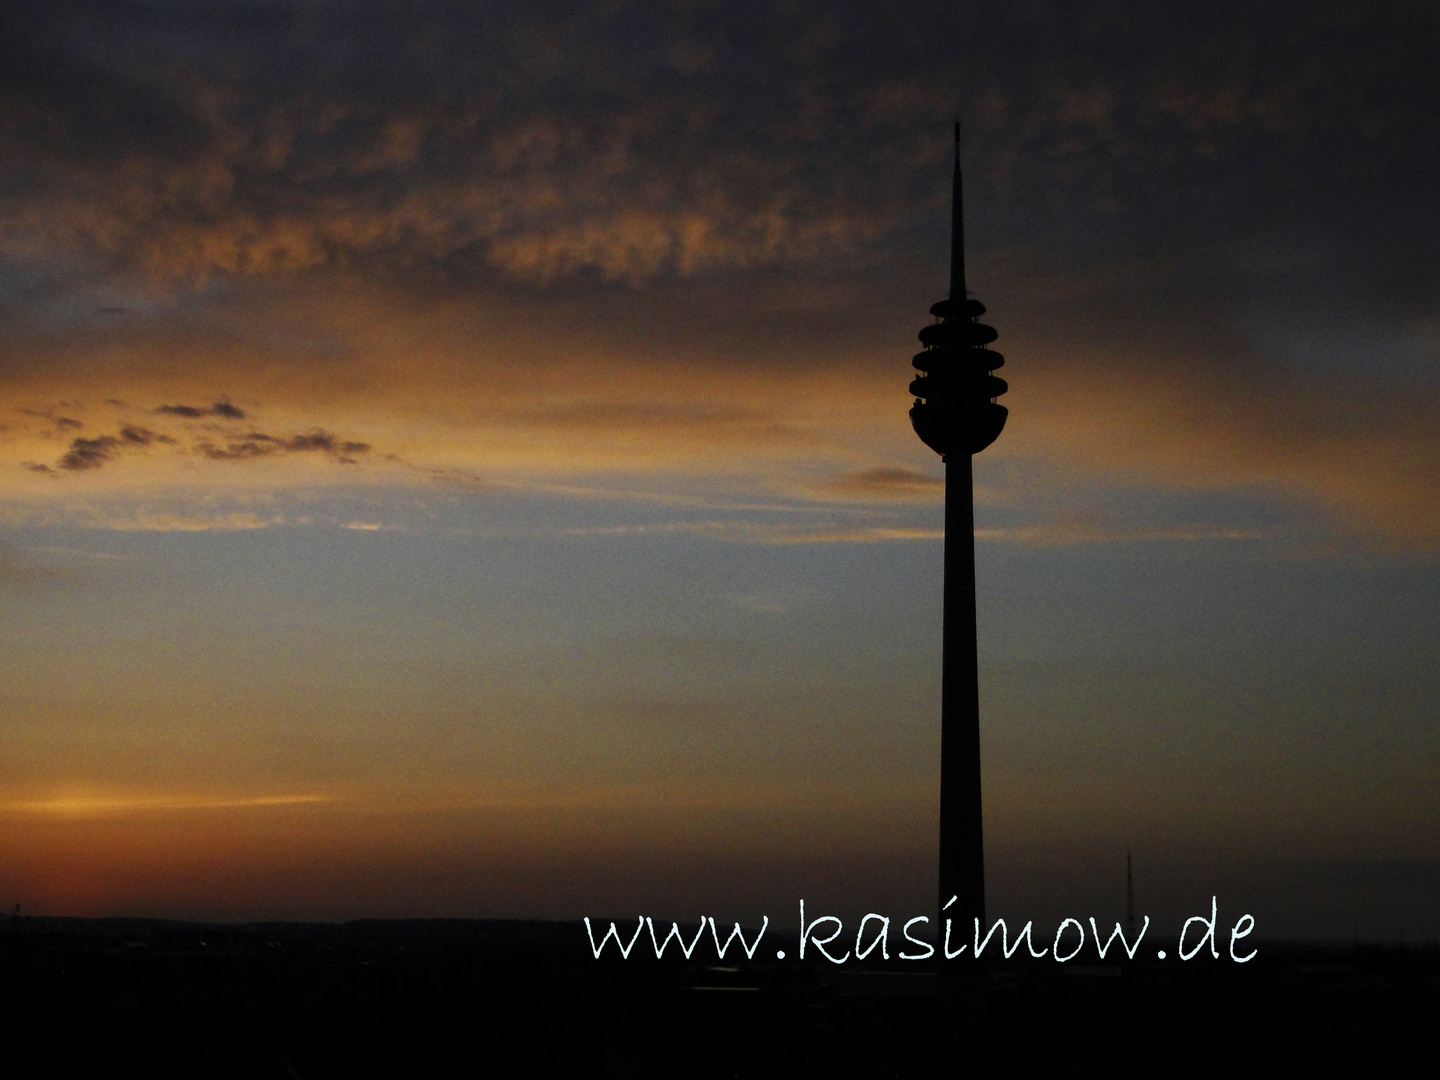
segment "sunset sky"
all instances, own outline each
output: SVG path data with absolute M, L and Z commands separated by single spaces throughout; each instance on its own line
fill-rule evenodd
M 943 469 L 907 422 L 914 337 L 946 285 L 952 119 L 963 120 L 969 284 L 1000 334 L 1011 421 L 975 464 L 981 696 L 990 910 L 1023 918 L 1120 914 L 1129 849 L 1142 913 L 1253 912 L 1260 936 L 1440 934 L 1440 11 L 1428 3 L 457 3 L 5 0 L 0 9 L 0 906 L 48 914 L 327 919 L 374 915 L 788 917 L 799 898 L 840 911 L 929 912 L 935 883 Z

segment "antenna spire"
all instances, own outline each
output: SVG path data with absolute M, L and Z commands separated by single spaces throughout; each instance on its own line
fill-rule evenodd
M 953 175 L 950 284 L 949 297 L 952 301 L 964 301 L 966 294 L 964 255 L 964 239 L 962 181 L 960 157 L 960 123 L 957 118 L 954 125 L 954 138 L 955 142 Z

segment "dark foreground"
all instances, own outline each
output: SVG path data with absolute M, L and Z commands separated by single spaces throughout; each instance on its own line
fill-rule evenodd
M 1387 1075 L 1428 1044 L 1440 1000 L 1440 955 L 1432 948 L 1265 944 L 1250 964 L 1205 960 L 1094 965 L 1014 958 L 986 968 L 979 992 L 957 1011 L 942 1006 L 932 975 L 893 961 L 864 970 L 811 959 L 761 962 L 641 958 L 642 940 L 629 960 L 593 958 L 579 924 L 458 921 L 370 921 L 339 925 L 269 924 L 218 926 L 134 920 L 32 919 L 0 931 L 5 997 L 0 1020 L 7 1060 L 38 1062 L 27 1075 L 167 1078 L 512 1077 L 716 1077 L 1151 1076 L 1174 1077 Z

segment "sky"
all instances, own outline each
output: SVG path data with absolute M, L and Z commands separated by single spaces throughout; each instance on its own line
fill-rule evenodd
M 0 903 L 39 913 L 221 919 L 429 916 L 789 919 L 799 899 L 841 912 L 927 913 L 936 883 L 943 466 L 909 429 L 910 355 L 947 282 L 952 121 L 963 122 L 968 284 L 1000 334 L 1011 419 L 998 442 L 975 459 L 978 623 L 989 910 L 1021 920 L 1120 915 L 1130 851 L 1139 910 L 1169 921 L 1207 908 L 1253 913 L 1259 936 L 1392 939 L 1440 935 L 1440 209 L 1440 13 L 1427 3 L 499 3 L 7 1 L 0 5 Z

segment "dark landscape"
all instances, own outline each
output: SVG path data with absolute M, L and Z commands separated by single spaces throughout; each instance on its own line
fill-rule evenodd
M 1440 998 L 1440 954 L 1434 946 L 1260 942 L 1258 958 L 1242 967 L 1223 960 L 1088 964 L 1014 959 L 985 966 L 982 1000 L 947 1017 L 926 965 L 738 961 L 654 959 L 653 954 L 593 959 L 579 923 L 455 920 L 208 924 L 148 920 L 21 917 L 5 933 L 8 1043 L 14 1059 L 40 1062 L 31 1075 L 263 1078 L 526 1076 L 669 1077 L 899 1077 L 936 1075 L 939 1055 L 955 1039 L 958 1075 L 1135 1076 L 1260 1076 L 1375 1075 L 1423 1050 Z

